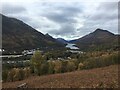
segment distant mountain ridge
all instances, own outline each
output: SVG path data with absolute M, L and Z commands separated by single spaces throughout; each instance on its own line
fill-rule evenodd
M 68 43 L 73 43 L 82 50 L 96 50 L 105 49 L 109 49 L 114 48 L 112 49 L 119 48 L 118 40 L 120 37 L 120 35 L 116 35 L 106 30 L 101 29 L 99 28 L 97 29 L 93 32 L 89 34 L 84 36 L 81 38 L 74 40 L 68 41 L 61 38 L 57 38 L 57 39 L 54 38 L 48 34 L 45 35 L 40 32 L 39 32 L 30 26 L 24 23 L 24 22 L 17 19 L 8 17 L 1 14 L 0 14 L 2 17 L 2 48 L 6 50 L 15 51 L 21 51 L 27 49 L 32 49 L 39 48 L 43 50 L 47 50 L 59 48 L 65 48 L 65 45 Z
M 84 36 L 81 38 L 74 40 L 69 41 L 72 43 L 75 43 L 80 49 L 85 50 L 91 50 L 89 49 L 93 50 L 96 49 L 94 50 L 107 49 L 114 48 L 118 47 L 118 39 L 120 36 L 118 35 L 116 35 L 106 30 L 100 29 L 99 28 L 97 29 L 93 32 L 89 34 Z
M 68 42 L 68 41 L 62 38 L 57 38 L 56 40 L 64 44 L 67 44 Z
M 51 37 L 49 37 L 45 35 L 40 32 L 39 32 L 30 26 L 21 21 L 17 19 L 8 17 L 1 14 L 0 15 L 2 15 L 2 48 L 6 49 L 4 50 L 8 50 L 12 51 L 16 50 L 20 51 L 26 49 L 33 49 L 37 48 L 44 49 L 59 48 L 63 48 L 64 46 L 64 45 L 56 41 L 57 40 Z

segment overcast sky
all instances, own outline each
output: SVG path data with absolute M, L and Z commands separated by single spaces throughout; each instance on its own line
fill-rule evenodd
M 23 21 L 37 30 L 43 33 L 44 34 L 48 33 L 54 37 L 57 38 L 61 38 L 61 37 L 68 40 L 75 39 L 83 36 L 93 31 L 98 28 L 105 29 L 116 34 L 118 33 L 118 3 L 116 2 L 106 2 L 103 0 L 104 2 L 95 2 L 95 0 L 91 0 L 94 2 L 78 2 L 74 0 L 74 2 L 71 0 L 71 2 L 49 2 L 48 0 L 43 2 L 41 2 L 37 0 L 29 0 L 22 0 L 19 2 L 15 0 L 9 0 L 5 0 L 3 1 L 2 2 L 2 14 L 19 19 Z M 116 1 L 118 0 L 114 0 L 112 1 Z

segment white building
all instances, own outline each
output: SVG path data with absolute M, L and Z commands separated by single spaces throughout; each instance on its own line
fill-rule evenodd
M 4 49 L 0 49 L 0 52 L 4 52 L 5 50 Z

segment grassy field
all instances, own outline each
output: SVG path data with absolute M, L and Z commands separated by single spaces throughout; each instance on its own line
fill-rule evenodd
M 19 85 L 23 83 L 27 83 L 29 89 L 30 88 L 117 88 L 118 86 L 118 65 L 112 65 L 110 66 L 99 68 L 87 70 L 84 70 L 71 72 L 60 74 L 49 75 L 39 76 L 31 76 L 24 80 L 20 81 L 11 82 L 7 82 L 2 84 L 3 88 L 15 88 Z

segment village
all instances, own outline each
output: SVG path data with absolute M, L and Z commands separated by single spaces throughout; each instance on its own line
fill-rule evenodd
M 38 49 L 38 48 L 36 49 L 26 50 L 22 51 L 20 55 L 16 55 L 16 53 L 14 50 L 14 54 L 10 55 L 1 55 L 0 57 L 2 57 L 2 64 L 17 64 L 17 63 L 21 64 L 21 65 L 29 62 L 30 60 L 30 59 L 35 52 L 36 51 L 38 50 L 42 53 L 44 53 L 44 51 Z M 67 46 L 66 44 L 66 48 L 67 48 L 69 49 L 65 51 L 68 53 L 77 54 L 81 54 L 86 53 L 81 51 L 80 52 L 79 48 L 74 46 L 76 44 L 71 44 L 69 42 Z M 68 60 L 72 58 L 70 57 L 64 58 L 58 57 L 56 58 L 54 59 L 56 60 Z M 5 52 L 5 49 L 0 49 L 1 54 L 3 52 Z M 53 59 L 55 58 L 51 58 L 47 61 L 55 60 Z M 26 57 L 28 57 L 27 61 L 26 59 L 25 56 Z M 23 57 L 25 58 L 22 58 Z

